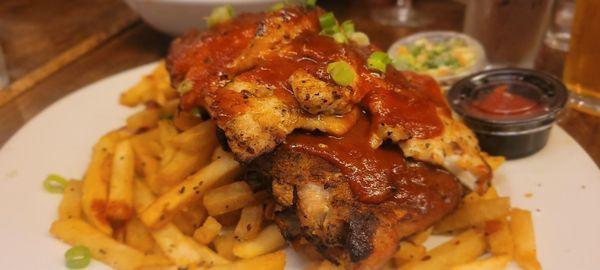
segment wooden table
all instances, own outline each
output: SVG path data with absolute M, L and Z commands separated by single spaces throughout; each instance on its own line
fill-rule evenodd
M 0 147 L 25 123 L 52 103 L 83 86 L 110 75 L 162 58 L 165 54 L 171 38 L 150 28 L 120 0 L 60 0 L 53 1 L 37 0 L 5 0 L 0 3 L 0 44 L 2 44 L 12 84 L 9 91 L 0 91 Z M 442 0 L 416 1 L 415 8 L 432 18 L 425 27 L 415 29 L 381 26 L 371 20 L 365 1 L 346 1 L 322 0 L 318 2 L 335 12 L 339 19 L 354 19 L 358 29 L 367 33 L 373 42 L 382 48 L 386 48 L 397 39 L 411 33 L 427 29 L 461 31 L 465 6 L 457 2 Z M 560 116 L 559 123 L 590 155 L 600 167 L 600 118 L 569 108 Z M 564 54 L 543 47 L 537 62 L 537 68 L 561 75 L 564 58 Z

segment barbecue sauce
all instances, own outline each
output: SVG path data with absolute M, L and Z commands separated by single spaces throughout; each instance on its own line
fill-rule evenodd
M 293 151 L 303 152 L 318 156 L 330 162 L 338 167 L 347 179 L 353 193 L 361 202 L 376 204 L 390 200 L 416 207 L 425 212 L 432 207 L 427 203 L 440 200 L 427 199 L 440 194 L 429 188 L 434 183 L 453 182 L 454 177 L 445 171 L 423 163 L 407 161 L 400 150 L 396 146 L 386 145 L 373 150 L 368 142 L 371 131 L 371 125 L 367 116 L 364 112 L 353 128 L 343 136 L 337 137 L 330 135 L 298 132 L 288 136 L 284 145 Z M 453 181 L 436 181 L 442 178 L 451 179 Z
M 284 145 L 295 151 L 301 151 L 316 155 L 336 165 L 347 178 L 351 189 L 361 202 L 376 203 L 392 200 L 430 209 L 426 202 L 433 201 L 428 199 L 437 194 L 423 183 L 436 183 L 434 179 L 447 178 L 455 179 L 449 173 L 424 163 L 407 161 L 397 146 L 385 145 L 376 149 L 371 148 L 368 138 L 382 125 L 401 128 L 414 138 L 431 138 L 441 134 L 444 127 L 437 113 L 450 113 L 436 82 L 427 76 L 397 71 L 390 66 L 384 74 L 368 69 L 366 61 L 373 52 L 379 50 L 374 46 L 357 46 L 352 43 L 338 44 L 331 38 L 312 31 L 305 31 L 286 44 L 275 53 L 264 55 L 249 69 L 235 72 L 228 65 L 240 56 L 254 37 L 258 35 L 264 15 L 245 15 L 243 17 L 213 28 L 205 35 L 201 34 L 194 39 L 200 39 L 206 49 L 200 50 L 194 55 L 178 55 L 176 51 L 169 54 L 174 56 L 172 70 L 188 70 L 185 78 L 194 82 L 193 90 L 182 96 L 181 106 L 187 110 L 197 106 L 207 107 L 218 124 L 243 113 L 250 108 L 249 91 L 233 91 L 222 87 L 233 77 L 265 88 L 264 95 L 276 97 L 286 105 L 288 110 L 301 110 L 288 80 L 295 71 L 304 70 L 316 78 L 337 87 L 327 71 L 327 65 L 332 62 L 342 60 L 354 67 L 358 76 L 353 85 L 345 90 L 352 91 L 352 101 L 364 110 L 358 121 L 349 132 L 339 137 L 298 131 L 288 136 Z M 180 44 L 174 47 L 197 46 L 194 42 L 177 40 Z M 285 10 L 291 18 L 301 17 L 298 10 Z M 309 14 L 317 22 L 317 10 Z

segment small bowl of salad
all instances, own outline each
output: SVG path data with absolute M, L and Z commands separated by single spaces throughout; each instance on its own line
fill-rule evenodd
M 392 45 L 388 51 L 394 65 L 398 70 L 410 70 L 418 73 L 430 75 L 438 80 L 441 86 L 446 89 L 460 79 L 484 69 L 486 65 L 486 58 L 484 50 L 480 43 L 467 35 L 461 33 L 450 31 L 429 31 L 427 32 L 422 32 L 408 36 L 399 40 Z

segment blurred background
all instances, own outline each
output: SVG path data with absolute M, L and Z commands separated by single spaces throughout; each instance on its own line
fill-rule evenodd
M 191 28 L 204 28 L 204 19 L 214 7 L 226 3 L 232 3 L 236 11 L 265 9 L 279 1 L 234 0 L 230 1 L 198 0 L 5 0 L 0 2 L 0 87 L 0 138 L 0 146 L 24 123 L 54 101 L 83 86 L 97 80 L 133 67 L 159 60 L 164 56 L 173 37 Z M 600 165 L 600 93 L 600 70 L 593 65 L 600 62 L 600 55 L 595 46 L 600 35 L 600 1 L 593 0 L 364 0 L 319 0 L 318 5 L 333 11 L 340 22 L 350 18 L 354 21 L 357 31 L 366 33 L 372 43 L 390 54 L 396 64 L 406 68 L 421 68 L 412 55 L 402 56 L 403 50 L 413 48 L 417 38 L 410 39 L 411 34 L 422 34 L 427 31 L 452 31 L 451 35 L 466 34 L 465 42 L 470 46 L 469 56 L 483 61 L 468 72 L 500 67 L 514 67 L 531 68 L 551 73 L 565 82 L 571 91 L 570 107 L 559 117 L 559 122 L 589 153 Z M 477 47 L 482 47 L 483 55 L 477 55 Z

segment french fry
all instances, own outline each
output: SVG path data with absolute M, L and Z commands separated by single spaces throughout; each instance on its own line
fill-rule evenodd
M 82 181 L 76 180 L 70 180 L 65 187 L 62 200 L 59 206 L 59 220 L 72 219 L 80 219 L 82 216 L 82 208 L 81 204 L 82 190 Z
M 211 161 L 222 158 L 224 156 L 231 156 L 232 154 L 224 150 L 221 146 L 217 146 L 213 152 L 211 156 Z
M 234 234 L 238 239 L 245 240 L 253 239 L 257 236 L 261 229 L 263 217 L 263 208 L 262 204 L 256 204 L 247 206 L 242 209 L 240 218 L 237 224 L 235 229 Z
M 188 176 L 203 166 L 208 162 L 209 156 L 204 156 L 200 154 L 196 154 L 183 151 L 175 151 L 169 162 L 159 169 L 158 176 L 158 180 L 163 186 L 167 187 L 171 187 L 181 182 Z M 208 153 L 213 150 L 211 148 Z
M 110 132 L 101 138 L 94 147 L 91 161 L 83 181 L 82 188 L 82 209 L 85 216 L 91 224 L 107 235 L 111 235 L 113 230 L 106 216 L 106 206 L 107 206 L 110 158 L 114 151 L 115 146 L 120 136 L 115 132 Z
M 133 214 L 133 180 L 135 172 L 135 166 L 134 153 L 129 140 L 122 140 L 116 147 L 115 153 L 113 157 L 112 172 L 110 182 L 110 188 L 108 198 L 107 215 L 109 219 L 123 221 L 128 220 Z
M 154 239 L 164 253 L 168 257 L 178 266 L 185 267 L 191 265 L 196 265 L 200 264 L 205 265 L 217 265 L 230 263 L 228 260 L 220 256 L 206 246 L 200 245 L 191 238 L 183 234 L 176 226 L 171 223 L 169 223 L 159 229 L 151 231 Z
M 219 215 L 240 209 L 254 201 L 253 192 L 247 183 L 243 181 L 239 181 L 227 185 L 210 190 L 207 192 L 203 199 L 203 204 L 211 216 Z
M 172 159 L 177 149 L 169 143 L 171 139 L 178 134 L 177 129 L 173 125 L 171 121 L 165 120 L 161 120 L 158 124 L 158 131 L 160 144 L 162 145 L 161 160 L 161 167 L 166 166 Z
M 500 256 L 496 256 L 485 259 L 472 262 L 452 267 L 451 270 L 504 270 L 507 265 L 511 259 L 511 257 L 507 255 L 502 255 Z
M 541 269 L 541 265 L 537 259 L 537 255 L 534 232 L 532 217 L 530 212 L 522 209 L 513 208 L 510 213 L 510 221 L 509 225 L 514 241 L 514 259 L 524 270 L 536 270 Z
M 127 245 L 145 253 L 149 253 L 153 250 L 155 246 L 155 242 L 147 228 L 136 218 L 135 218 L 128 221 L 125 227 L 125 241 L 124 241 Z
M 463 202 L 465 203 L 469 203 L 474 202 L 481 200 L 487 200 L 494 199 L 498 198 L 498 194 L 495 188 L 491 187 L 482 195 L 476 192 L 472 192 L 468 194 L 463 198 Z
M 133 133 L 135 133 L 141 130 L 150 129 L 156 127 L 160 118 L 160 113 L 159 109 L 155 108 L 149 108 L 138 112 L 128 117 L 126 121 L 126 125 L 129 130 Z
M 169 77 L 165 67 L 164 61 L 162 61 L 154 70 L 151 74 L 144 76 L 138 83 L 121 94 L 120 101 L 121 104 L 126 106 L 133 107 L 152 100 L 162 106 L 166 104 L 171 99 L 177 97 L 177 93 L 170 85 Z
M 398 251 L 394 254 L 394 261 L 397 267 L 412 261 L 422 260 L 421 259 L 426 256 L 426 248 L 420 244 L 418 244 L 406 241 L 402 241 L 399 245 Z
M 205 221 L 203 225 L 194 231 L 193 238 L 199 243 L 203 245 L 209 244 L 221 232 L 222 226 L 215 218 L 209 216 Z
M 233 231 L 228 230 L 223 233 L 223 234 L 216 237 L 213 242 L 216 250 L 219 255 L 227 259 L 232 261 L 236 259 L 235 255 L 233 253 L 233 248 L 235 244 L 237 241 L 234 236 Z
M 505 255 L 513 256 L 514 246 L 513 238 L 511 234 L 508 221 L 504 218 L 498 220 L 494 220 L 486 222 L 485 230 L 487 235 L 487 240 L 490 248 L 490 252 L 494 255 Z
M 191 238 L 185 235 L 172 223 L 167 223 L 160 228 L 150 231 L 157 244 L 168 258 L 172 260 L 177 266 L 183 267 L 187 267 L 191 265 L 201 264 L 212 265 L 225 264 L 230 261 L 220 256 L 207 247 L 199 245 Z M 149 207 L 155 200 L 154 196 L 148 187 L 142 181 L 136 181 L 135 184 L 136 189 L 135 200 L 136 211 L 143 213 L 143 210 Z
M 185 234 L 189 236 L 192 236 L 197 228 L 201 227 L 208 215 L 204 207 L 200 204 L 192 204 L 185 207 L 180 210 L 173 218 L 172 222 Z
M 137 157 L 144 155 L 153 157 L 157 159 L 161 158 L 162 148 L 160 141 L 159 134 L 159 130 L 156 128 L 133 136 L 130 140 L 135 153 Z
M 141 252 L 124 244 L 118 242 L 106 235 L 80 219 L 71 219 L 67 220 L 60 220 L 53 223 L 50 229 L 50 233 L 55 237 L 73 246 L 80 245 L 86 246 L 90 249 L 92 257 L 103 262 L 116 269 L 128 270 L 130 269 L 134 270 L 144 266 L 155 265 L 169 265 L 170 261 L 163 256 L 151 255 L 146 256 Z
M 214 266 L 207 269 L 209 270 L 283 270 L 285 266 L 286 260 L 286 254 L 282 251 L 272 253 L 234 262 L 230 264 L 224 265 Z
M 507 197 L 488 200 L 480 200 L 462 205 L 453 213 L 445 218 L 434 227 L 434 233 L 443 233 L 455 230 L 463 229 L 472 226 L 481 224 L 487 221 L 497 219 L 508 214 L 510 207 L 510 202 Z
M 413 261 L 406 264 L 399 268 L 401 270 L 428 270 L 447 269 L 453 266 L 469 262 L 474 260 L 480 256 L 485 252 L 486 246 L 485 238 L 483 233 L 472 230 L 467 230 L 454 238 L 434 248 L 424 257 L 418 261 Z
M 171 189 L 156 200 L 141 214 L 140 218 L 145 225 L 151 228 L 157 228 L 167 223 L 179 209 L 188 204 L 201 198 L 208 189 L 227 183 L 240 171 L 240 164 L 235 160 L 228 158 L 224 158 L 215 161 L 189 177 L 184 181 Z
M 268 226 L 260 232 L 258 236 L 254 239 L 236 243 L 233 248 L 233 254 L 240 258 L 252 258 L 261 255 L 269 253 L 284 247 L 286 243 L 279 229 L 276 225 L 273 224 Z
M 141 166 L 142 166 L 143 174 L 145 182 L 155 194 L 161 194 L 167 191 L 166 186 L 162 185 L 158 176 L 159 164 L 160 162 L 155 158 L 151 156 L 147 155 L 140 155 L 142 156 L 137 156 L 136 160 L 140 160 Z
M 205 121 L 183 132 L 178 134 L 171 138 L 170 143 L 177 149 L 188 152 L 203 155 L 208 160 L 212 154 L 214 148 L 217 144 L 216 129 L 216 124 L 212 121 Z
M 481 155 L 484 160 L 490 167 L 493 171 L 496 171 L 505 161 L 505 157 L 501 156 L 492 156 L 484 152 L 482 152 L 482 155 Z

